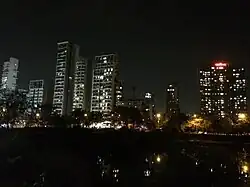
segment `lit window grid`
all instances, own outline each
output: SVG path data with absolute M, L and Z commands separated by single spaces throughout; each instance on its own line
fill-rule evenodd
M 35 104 L 37 106 L 41 106 L 43 103 L 44 93 L 44 89 L 42 88 L 32 88 L 34 89 L 30 89 L 28 95 L 27 93 L 27 98 L 30 105 L 33 105 L 34 108 Z
M 115 86 L 116 66 L 116 62 L 109 59 L 113 58 L 110 56 L 112 55 L 106 55 L 104 56 L 98 56 L 95 58 L 96 62 L 96 66 L 94 69 L 93 76 L 92 89 L 91 110 L 94 111 L 105 112 L 103 113 L 111 112 L 113 108 L 113 105 L 115 101 Z
M 209 73 L 209 72 L 204 71 L 200 71 L 200 83 L 201 91 L 200 89 L 201 97 L 201 112 L 205 114 L 210 113 L 216 110 L 216 108 L 219 109 L 227 107 L 227 106 L 220 105 L 215 103 L 215 108 L 211 108 L 212 106 L 208 104 L 206 99 L 203 98 L 206 96 L 213 97 L 220 94 L 224 95 L 225 93 L 224 94 L 219 92 L 226 88 L 222 85 L 218 86 L 218 90 L 216 90 L 220 93 L 208 93 L 212 90 L 207 88 L 213 86 L 219 82 L 223 83 L 224 82 L 229 83 L 229 79 L 225 78 L 228 77 L 222 73 L 214 72 Z M 236 84 L 234 84 L 230 87 L 231 93 L 233 92 L 238 92 L 236 91 L 240 92 L 235 94 L 239 95 L 241 91 L 242 92 L 244 93 L 246 89 L 246 83 L 245 78 L 243 74 L 235 73 L 234 72 L 233 77 L 236 77 Z M 235 105 L 235 109 L 239 109 L 242 110 L 242 108 L 246 110 L 246 105 L 247 101 L 246 101 L 246 97 L 244 97 L 245 99 L 241 99 L 240 102 L 235 100 L 235 102 L 239 103 Z M 230 84 L 232 85 L 233 79 L 232 81 L 231 79 Z M 241 101 L 241 107 L 238 106 Z M 231 107 L 230 107 L 230 110 L 235 110 Z M 218 115 L 224 115 L 224 111 L 223 113 Z M 237 113 L 232 111 L 231 111 L 231 113 Z M 213 75 L 210 78 L 209 75 Z M 240 76 L 242 80 L 239 80 Z M 232 106 L 231 102 L 230 106 Z M 242 70 L 244 70 L 243 67 Z M 215 81 L 210 81 L 213 80 Z
M 2 88 L 4 89 L 15 90 L 16 88 L 17 77 L 19 64 L 19 60 L 11 57 L 9 60 L 9 61 L 4 62 L 2 73 Z
M 84 109 L 85 95 L 85 90 L 86 66 L 86 61 L 85 59 L 81 59 L 76 62 L 75 71 L 74 88 L 73 105 L 73 110 L 78 109 Z
M 68 86 L 68 78 L 70 78 L 65 76 L 71 76 L 66 74 L 66 69 L 70 67 L 67 67 L 73 65 L 71 64 L 73 59 L 71 58 L 77 58 L 75 57 L 79 54 L 74 54 L 77 55 L 73 57 L 72 54 L 73 48 L 75 49 L 71 43 L 67 41 L 63 42 L 58 43 L 57 56 L 56 72 L 55 79 L 54 92 L 53 101 L 53 105 L 54 111 L 61 115 L 62 115 L 67 112 L 67 110 L 64 101 L 64 97 L 68 97 L 68 89 L 71 89 L 66 87 L 67 84 Z

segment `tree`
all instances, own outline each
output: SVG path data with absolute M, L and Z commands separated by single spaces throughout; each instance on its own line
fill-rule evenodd
M 138 123 L 142 121 L 142 116 L 140 112 L 137 108 L 129 107 L 120 106 L 115 108 L 115 113 L 116 113 L 120 116 L 120 120 L 125 122 L 127 123 L 129 122 L 134 123 Z
M 180 132 L 182 128 L 181 129 L 182 125 L 183 124 L 187 122 L 189 118 L 185 114 L 181 113 L 178 115 L 172 116 L 166 123 L 166 125 L 165 125 L 167 129 L 172 131 L 173 130 L 179 131 Z
M 88 118 L 90 123 L 93 122 L 99 122 L 103 120 L 103 116 L 101 112 L 91 112 L 88 114 Z
M 208 120 L 199 116 L 200 117 L 193 117 L 186 122 L 182 125 L 182 130 L 184 131 L 188 130 L 195 131 L 207 131 L 211 129 L 211 125 L 212 125 L 211 121 Z
M 26 95 L 22 93 L 21 93 L 16 90 L 17 91 L 8 92 L 4 92 L 4 95 L 3 93 L 1 103 L 4 107 L 6 111 L 4 117 L 4 121 L 8 124 L 14 122 L 17 117 L 25 116 L 24 115 L 27 108 Z
M 65 116 L 53 115 L 55 116 L 51 116 L 49 122 L 53 127 L 63 128 L 67 128 L 68 126 L 68 124 Z

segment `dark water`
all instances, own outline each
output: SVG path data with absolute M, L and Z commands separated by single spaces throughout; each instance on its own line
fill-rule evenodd
M 110 140 L 106 142 L 104 137 L 101 142 L 94 142 L 94 139 L 80 139 L 76 137 L 61 136 L 60 138 L 58 135 L 47 138 L 38 136 L 26 138 L 26 135 L 19 138 L 12 135 L 4 138 L 0 138 L 0 186 L 6 187 L 11 186 L 15 187 L 20 186 L 68 187 L 89 186 L 159 186 L 237 186 L 241 187 L 249 185 L 249 173 L 248 166 L 250 170 L 248 152 L 250 151 L 249 147 L 238 145 L 226 145 L 214 144 L 208 145 L 173 142 L 169 143 L 156 141 L 155 139 L 151 139 L 151 146 L 147 146 L 144 141 L 137 141 L 128 143 L 125 138 L 122 143 L 120 139 L 111 144 Z M 116 141 L 115 137 L 112 141 Z

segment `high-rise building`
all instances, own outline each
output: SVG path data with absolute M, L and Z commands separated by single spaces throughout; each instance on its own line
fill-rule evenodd
M 144 103 L 143 116 L 149 116 L 147 117 L 151 120 L 153 120 L 153 118 L 155 114 L 155 102 L 154 95 L 152 93 L 148 92 L 146 93 L 145 94 L 144 99 Z
M 234 120 L 238 115 L 239 113 L 243 113 L 247 112 L 247 107 L 246 84 L 245 72 L 244 68 L 235 68 L 231 67 L 229 63 L 225 61 L 213 61 L 211 66 L 207 68 L 200 70 L 200 97 L 201 107 L 200 105 L 201 114 L 204 115 L 215 116 L 219 118 L 229 117 Z
M 87 61 L 88 60 L 81 57 L 82 58 L 78 58 L 80 59 L 76 61 L 75 71 L 74 80 L 74 88 L 73 105 L 73 110 L 78 109 L 85 109 L 85 95 L 86 79 Z
M 123 106 L 124 105 L 123 98 L 123 88 L 122 81 L 119 81 L 116 86 L 116 106 Z
M 166 90 L 166 101 L 165 112 L 167 117 L 171 117 L 175 115 L 178 115 L 180 111 L 179 102 L 179 90 L 177 84 L 169 84 Z
M 2 73 L 2 83 L 1 88 L 4 89 L 11 91 L 15 90 L 17 86 L 18 73 L 19 61 L 18 59 L 11 57 L 9 60 L 9 61 L 4 62 Z
M 230 111 L 230 115 L 232 119 L 237 119 L 239 114 L 242 113 L 247 113 L 247 94 L 246 87 L 247 83 L 246 82 L 246 78 L 245 69 L 243 68 L 234 68 L 233 67 L 232 72 L 233 70 L 230 83 L 230 99 L 229 103 Z
M 79 46 L 73 44 L 68 41 L 63 41 L 65 42 L 59 42 L 57 45 L 57 58 L 56 71 L 54 89 L 53 104 L 54 112 L 55 112 L 60 115 L 69 115 L 72 111 L 73 99 L 74 81 L 75 63 L 79 58 Z
M 114 108 L 116 104 L 116 91 L 117 85 L 119 82 L 118 77 L 119 79 L 119 58 L 117 54 L 101 54 L 103 55 L 95 56 L 93 71 L 92 86 L 91 110 L 91 111 L 98 112 L 100 112 L 104 114 L 104 116 L 110 114 Z
M 29 89 L 27 97 L 29 105 L 32 109 L 36 109 L 41 108 L 42 105 L 44 100 L 44 80 L 30 80 L 29 85 Z

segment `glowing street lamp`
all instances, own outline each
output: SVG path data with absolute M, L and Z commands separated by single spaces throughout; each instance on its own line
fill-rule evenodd
M 159 112 L 156 116 L 158 119 L 158 121 L 161 117 L 161 114 Z
M 156 158 L 156 160 L 159 164 L 161 162 L 161 158 L 159 154 Z
M 159 113 L 158 113 L 156 115 L 158 125 L 158 129 L 160 125 L 161 114 Z
M 249 169 L 247 165 L 243 165 L 242 167 L 242 171 L 245 173 L 247 173 Z
M 243 113 L 239 113 L 238 115 L 238 119 L 241 120 L 246 120 L 247 116 L 247 115 Z
M 87 117 L 88 116 L 86 112 L 84 115 L 84 117 Z
M 38 113 L 36 113 L 36 117 L 39 118 L 40 116 L 40 114 Z

